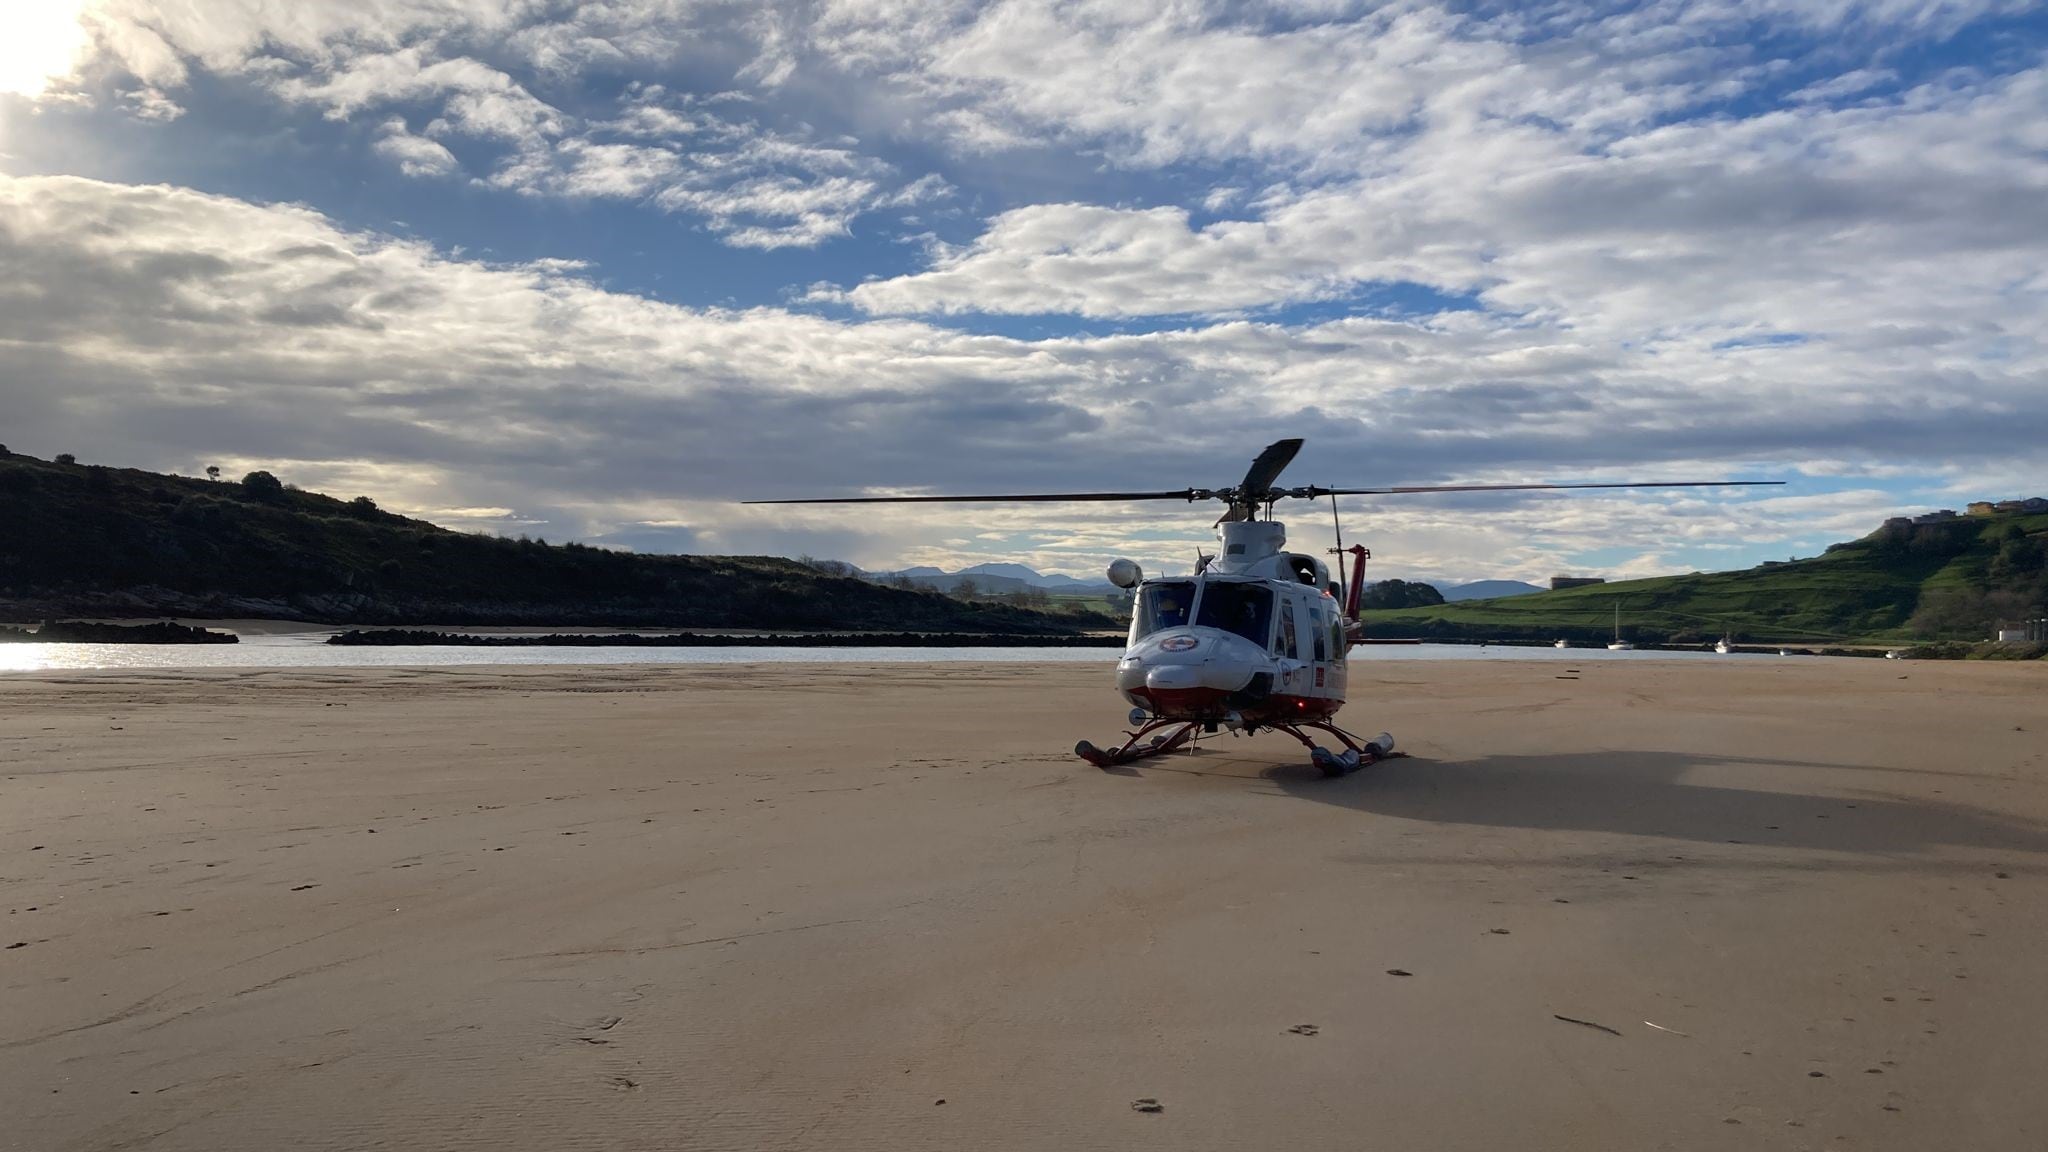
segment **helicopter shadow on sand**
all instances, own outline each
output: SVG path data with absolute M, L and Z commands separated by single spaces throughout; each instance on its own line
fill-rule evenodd
M 1566 832 L 1591 832 L 1904 858 L 1943 846 L 2032 855 L 2025 870 L 2048 869 L 2048 823 L 1936 798 L 1912 798 L 1864 789 L 1846 789 L 1836 796 L 1687 781 L 1688 772 L 1720 765 L 1757 766 L 1799 772 L 1814 770 L 1973 779 L 1968 773 L 1789 761 L 1691 752 L 1651 751 L 1596 751 L 1554 755 L 1495 755 L 1453 762 L 1410 756 L 1385 761 L 1339 779 L 1326 779 L 1307 764 L 1258 765 L 1210 752 L 1198 773 L 1267 783 L 1284 795 L 1372 814 L 1434 824 Z

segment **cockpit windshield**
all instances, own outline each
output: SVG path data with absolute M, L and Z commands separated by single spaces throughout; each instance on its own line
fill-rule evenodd
M 1194 582 L 1176 581 L 1145 584 L 1141 589 L 1138 599 L 1131 638 L 1133 642 L 1156 630 L 1187 625 L 1195 597 Z
M 1197 624 L 1233 632 L 1264 648 L 1268 644 L 1274 601 L 1273 593 L 1264 584 L 1209 581 L 1204 586 Z

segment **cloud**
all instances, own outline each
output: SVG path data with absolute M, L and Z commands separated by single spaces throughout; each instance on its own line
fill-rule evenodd
M 903 276 L 864 283 L 848 291 L 817 294 L 878 314 L 983 312 L 1024 314 L 1067 313 L 1100 317 L 1215 313 L 1339 294 L 1361 279 L 1335 252 L 1309 253 L 1294 245 L 1273 243 L 1266 225 L 1255 221 L 1224 221 L 1194 230 L 1183 208 L 1124 209 L 1088 204 L 1038 204 L 1002 213 L 971 245 L 939 248 L 930 268 Z
M 199 16 L 183 9 L 161 14 L 125 0 L 110 0 L 93 14 L 102 57 L 162 89 L 184 85 L 193 66 L 248 79 L 260 90 L 342 121 L 370 112 L 386 117 L 371 149 L 414 177 L 445 177 L 461 167 L 443 140 L 461 136 L 483 153 L 499 149 L 481 183 L 533 197 L 637 200 L 666 211 L 699 215 L 712 233 L 737 248 L 810 247 L 849 233 L 858 216 L 932 200 L 950 187 L 936 175 L 906 177 L 849 141 L 820 141 L 807 131 L 779 129 L 732 112 L 733 101 L 671 93 L 658 83 L 628 83 L 614 117 L 579 115 L 535 94 L 535 85 L 561 87 L 559 73 L 611 61 L 656 57 L 681 49 L 697 15 L 686 6 L 630 3 L 575 11 L 567 22 L 548 23 L 548 6 L 521 4 L 504 8 L 455 0 L 364 6 L 309 0 L 291 5 L 260 4 Z M 770 88 L 789 76 L 789 62 L 778 53 L 781 22 L 763 13 L 735 27 L 757 40 L 755 64 L 738 72 L 739 81 Z M 431 109 L 423 136 L 388 126 L 423 107 Z M 140 114 L 168 116 L 178 107 L 155 87 Z M 528 55 L 524 61 L 506 55 L 507 45 Z
M 275 81 L 272 86 L 284 98 L 324 106 L 332 118 L 345 119 L 355 112 L 401 102 L 435 98 L 441 101 L 441 122 L 458 132 L 475 137 L 529 143 L 563 133 L 570 122 L 567 116 L 538 98 L 504 72 L 470 58 L 430 59 L 428 48 L 410 47 L 394 52 L 356 56 L 330 70 L 310 76 L 290 76 Z
M 1860 93 L 1895 82 L 1899 77 L 1896 70 L 1888 68 L 1865 68 L 1853 70 L 1807 86 L 1792 94 L 1789 99 L 1802 103 L 1825 102 Z
M 163 123 L 171 122 L 183 116 L 186 110 L 162 92 L 153 88 L 143 88 L 123 94 L 125 107 L 138 119 Z
M 852 221 L 870 212 L 924 203 L 950 194 L 950 185 L 934 174 L 905 182 L 893 167 L 839 143 L 824 143 L 770 129 L 722 109 L 722 101 L 673 97 L 659 86 L 638 86 L 624 97 L 618 117 L 594 123 L 577 136 L 527 147 L 490 176 L 488 183 L 534 196 L 643 199 L 664 210 L 699 215 L 714 234 L 733 247 L 764 249 L 811 247 L 850 232 Z
M 929 267 L 826 294 L 874 314 L 1064 313 L 1095 317 L 1220 313 L 1334 298 L 1375 286 L 1418 284 L 1443 293 L 1472 294 L 1498 314 L 1537 317 L 1640 342 L 1709 331 L 1805 333 L 1855 345 L 1922 343 L 1996 331 L 1999 339 L 2034 345 L 2034 327 L 2023 319 L 2041 305 L 2037 270 L 2048 261 L 2048 216 L 2030 209 L 2048 190 L 2040 124 L 2048 121 L 2048 71 L 2032 70 L 1970 88 L 1927 86 L 1855 108 L 1802 107 L 1744 120 L 1715 119 L 1663 126 L 1615 139 L 1590 153 L 1557 133 L 1495 122 L 1417 136 L 1383 172 L 1269 200 L 1261 216 L 1194 225 L 1186 209 L 1040 203 L 1000 213 L 971 244 L 938 247 Z
M 439 142 L 410 132 L 403 118 L 393 117 L 384 122 L 373 147 L 376 152 L 396 162 L 405 176 L 430 177 L 446 176 L 459 171 L 460 165 L 452 153 Z
M 914 76 L 921 84 L 961 100 L 976 114 L 961 120 L 980 144 L 995 134 L 1104 140 L 1124 162 L 1152 167 L 1194 159 L 1251 157 L 1314 164 L 1325 152 L 1351 153 L 1372 137 L 1409 126 L 1431 89 L 1483 77 L 1512 62 L 1504 46 L 1458 35 L 1464 20 L 1434 8 L 1393 6 L 1345 22 L 1309 20 L 1300 27 L 1276 32 L 1220 18 L 1198 5 L 1129 6 L 1110 4 L 993 4 L 975 22 L 929 47 Z

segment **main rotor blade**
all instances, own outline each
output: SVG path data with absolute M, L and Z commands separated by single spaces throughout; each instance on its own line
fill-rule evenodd
M 1265 448 L 1253 462 L 1237 490 L 1241 499 L 1257 500 L 1258 496 L 1270 490 L 1274 482 L 1303 446 L 1304 441 L 1298 437 L 1277 441 Z
M 1190 501 L 1207 496 L 1196 488 L 1171 491 L 1131 492 L 1104 492 L 1045 494 L 931 495 L 848 497 L 741 501 L 745 504 L 857 504 L 882 503 L 994 502 L 1135 501 L 1172 499 Z
M 1557 483 L 1414 486 L 1367 488 L 1326 488 L 1313 486 L 1286 491 L 1290 495 L 1299 495 L 1311 499 L 1325 495 L 1370 495 L 1513 491 L 1600 489 L 1635 489 L 1744 486 L 1782 486 L 1785 481 L 1717 481 Z

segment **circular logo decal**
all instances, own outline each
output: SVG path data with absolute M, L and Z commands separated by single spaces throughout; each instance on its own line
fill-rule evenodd
M 1199 643 L 1198 638 L 1187 636 L 1177 636 L 1164 639 L 1159 646 L 1162 651 L 1173 652 L 1182 652 L 1194 649 Z

